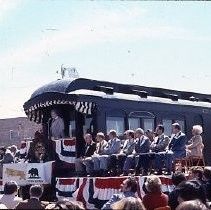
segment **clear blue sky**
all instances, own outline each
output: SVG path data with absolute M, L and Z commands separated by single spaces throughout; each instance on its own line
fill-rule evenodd
M 0 0 L 0 118 L 25 116 L 22 107 L 23 103 L 28 100 L 32 92 L 39 87 L 60 77 L 56 72 L 60 70 L 62 64 L 74 67 L 78 70 L 80 77 L 118 82 L 192 91 L 206 93 L 211 93 L 211 2 L 186 2 L 108 1 L 31 0 Z

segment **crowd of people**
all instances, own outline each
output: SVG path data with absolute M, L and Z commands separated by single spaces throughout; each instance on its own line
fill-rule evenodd
M 125 131 L 123 140 L 119 139 L 115 130 L 110 130 L 108 135 L 109 139 L 107 142 L 105 134 L 101 132 L 97 133 L 95 141 L 93 140 L 92 135 L 87 132 L 84 136 L 85 143 L 80 156 L 75 159 L 75 170 L 77 176 L 130 176 L 121 184 L 121 192 L 112 196 L 110 200 L 103 204 L 102 209 L 138 209 L 155 210 L 175 209 L 179 210 L 192 209 L 208 209 L 211 198 L 211 167 L 200 168 L 199 166 L 190 168 L 189 175 L 178 171 L 175 172 L 174 159 L 195 156 L 202 157 L 204 147 L 201 135 L 203 131 L 201 125 L 194 125 L 192 131 L 193 136 L 189 141 L 182 131 L 181 127 L 177 122 L 172 125 L 172 133 L 171 137 L 165 135 L 164 125 L 158 124 L 155 131 L 149 130 L 145 132 L 142 128 L 138 128 L 134 131 L 130 130 Z M 24 200 L 17 196 L 19 187 L 15 181 L 9 181 L 4 186 L 4 194 L 0 196 L 0 209 L 81 209 L 85 209 L 82 203 L 76 201 L 64 200 L 51 203 L 40 201 L 43 191 L 42 186 L 36 185 L 31 186 L 29 192 L 31 198 Z M 22 140 L 19 151 L 15 145 L 6 148 L 0 146 L 0 175 L 2 178 L 2 173 L 3 163 L 23 162 L 39 163 L 48 161 L 48 152 L 44 143 L 42 132 L 37 131 L 31 143 Z M 172 180 L 174 187 L 173 191 L 169 192 L 162 192 L 162 186 L 161 181 L 158 175 L 164 175 L 172 175 Z M 145 194 L 142 198 L 137 195 L 138 184 L 135 178 L 129 175 L 147 176 L 143 187 Z M 54 121 L 56 127 L 56 121 L 60 121 L 55 112 Z M 63 136 L 59 128 L 55 135 Z
M 24 162 L 35 163 L 45 162 L 48 161 L 48 153 L 46 147 L 44 143 L 44 139 L 43 135 L 41 131 L 36 131 L 32 140 L 33 141 L 21 141 L 21 143 L 19 148 L 15 145 L 7 146 L 9 147 L 1 146 L 0 149 L 0 178 L 2 178 L 3 168 L 3 164 L 12 163 Z
M 119 210 L 190 210 L 205 210 L 210 209 L 211 193 L 211 167 L 206 167 L 204 168 L 197 166 L 190 168 L 189 175 L 178 171 L 172 174 L 172 182 L 174 187 L 171 192 L 162 192 L 162 186 L 161 179 L 156 175 L 147 176 L 145 181 L 142 187 L 145 195 L 141 197 L 138 193 L 139 186 L 136 177 L 132 176 L 127 177 L 122 183 L 120 191 L 118 194 L 113 194 L 110 200 L 106 201 L 100 209 L 110 210 L 108 209 Z M 19 188 L 16 182 L 10 181 L 5 183 L 4 188 L 4 194 L 0 195 L 0 209 L 85 209 L 84 204 L 73 199 L 69 200 L 66 199 L 53 202 L 41 201 L 41 197 L 43 192 L 43 187 L 39 185 L 34 185 L 30 187 L 29 192 L 30 198 L 23 201 L 21 197 L 18 197 L 18 192 Z

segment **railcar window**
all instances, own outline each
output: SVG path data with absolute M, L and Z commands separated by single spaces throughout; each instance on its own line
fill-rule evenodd
M 183 120 L 167 119 L 163 119 L 163 123 L 165 131 L 165 134 L 169 136 L 171 136 L 172 132 L 172 124 L 175 123 L 179 123 L 180 127 L 181 125 L 182 132 L 185 132 L 185 121 Z
M 175 121 L 177 124 L 178 122 L 181 127 L 182 132 L 185 132 L 185 124 L 184 120 L 175 120 Z
M 171 136 L 172 130 L 172 120 L 167 119 L 163 119 L 163 125 L 165 130 L 165 134 L 169 136 Z
M 143 127 L 145 131 L 148 129 L 154 130 L 154 119 L 143 119 Z
M 107 117 L 106 122 L 107 129 L 107 133 L 109 133 L 109 131 L 113 129 L 116 130 L 118 135 L 121 136 L 123 135 L 124 131 L 124 118 L 122 117 Z
M 134 130 L 140 127 L 140 118 L 129 118 L 128 121 L 129 125 L 129 129 Z

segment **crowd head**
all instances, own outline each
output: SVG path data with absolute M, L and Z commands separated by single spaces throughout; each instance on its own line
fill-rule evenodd
M 202 126 L 200 125 L 194 125 L 192 129 L 192 134 L 195 135 L 201 135 L 203 131 Z
M 175 134 L 176 134 L 181 131 L 181 125 L 180 127 L 179 123 L 173 123 L 172 126 L 172 133 Z
M 161 192 L 161 181 L 159 177 L 155 176 L 149 176 L 146 181 L 145 185 L 148 192 L 153 193 L 157 192 Z
M 172 183 L 174 186 L 178 186 L 181 182 L 186 181 L 186 179 L 185 174 L 179 171 L 175 173 L 172 175 Z
M 177 210 L 208 210 L 208 209 L 204 203 L 203 203 L 199 200 L 188 200 L 190 201 L 185 201 L 180 204 L 176 209 Z
M 203 168 L 199 166 L 195 166 L 195 167 L 190 168 L 189 173 L 189 179 L 191 179 L 202 180 L 203 176 Z
M 105 138 L 105 137 L 104 133 L 100 132 L 98 132 L 96 136 L 97 143 L 98 142 L 102 142 Z
M 30 191 L 29 194 L 30 192 L 30 197 L 40 198 L 42 196 L 43 190 L 42 186 L 38 185 L 34 185 L 30 187 Z
M 137 128 L 135 132 L 135 137 L 138 138 L 140 138 L 143 134 L 144 136 L 144 130 L 141 128 Z
M 129 177 L 125 180 L 124 180 L 121 186 L 121 191 L 123 192 L 127 192 L 131 191 L 129 192 L 135 192 L 133 193 L 137 192 L 138 184 L 135 178 L 136 177 Z
M 185 201 L 193 200 L 198 199 L 203 203 L 206 204 L 206 194 L 204 188 L 200 182 L 196 180 L 188 180 L 190 181 L 185 181 L 179 184 L 178 187 L 178 202 L 181 203 Z
M 6 182 L 4 186 L 4 194 L 9 195 L 14 195 L 12 194 L 17 195 L 18 191 L 18 186 L 16 182 L 14 181 L 8 181 L 10 182 Z
M 117 209 L 120 210 L 145 210 L 145 208 L 143 204 L 142 203 L 141 199 L 136 198 L 132 197 L 129 197 L 125 198 L 121 199 L 123 200 L 118 201 L 112 205 L 112 209 L 117 210 Z
M 86 135 L 85 133 L 84 140 L 85 138 L 85 143 L 88 144 L 90 144 L 92 141 L 92 135 L 88 133 Z

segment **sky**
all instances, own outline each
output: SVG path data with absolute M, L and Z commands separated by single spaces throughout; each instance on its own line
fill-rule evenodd
M 24 116 L 23 105 L 37 88 L 57 79 L 61 78 L 60 71 L 62 64 L 76 68 L 81 78 L 95 79 L 127 84 L 133 84 L 197 92 L 211 94 L 211 2 L 187 1 L 183 2 L 161 1 L 120 1 L 56 0 L 0 0 L 0 119 Z

